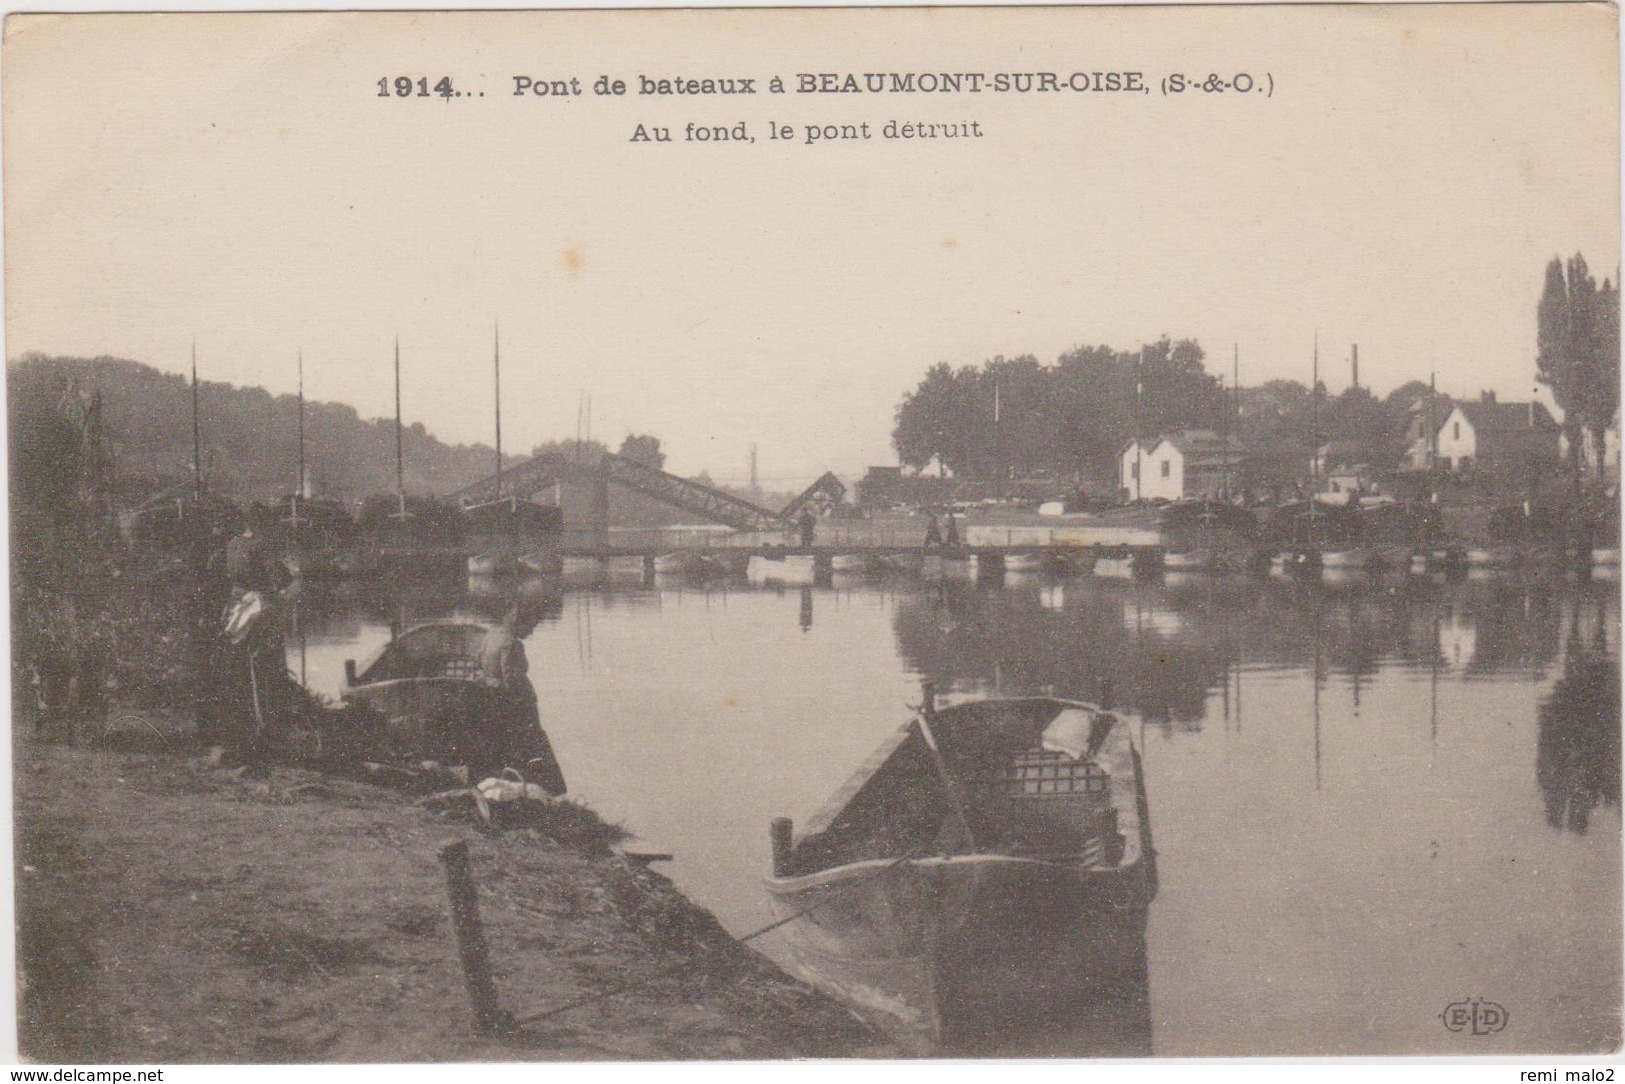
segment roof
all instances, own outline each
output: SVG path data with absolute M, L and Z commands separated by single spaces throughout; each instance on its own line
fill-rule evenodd
M 1146 439 L 1140 446 L 1145 453 L 1150 453 L 1162 444 L 1167 443 L 1179 451 L 1187 469 L 1198 469 L 1238 464 L 1246 454 L 1246 449 L 1237 437 L 1231 436 L 1228 441 L 1213 430 L 1187 430 L 1181 432 Z M 1124 446 L 1121 454 L 1125 456 L 1136 446 L 1132 440 Z
M 1548 432 L 1555 432 L 1560 428 L 1545 407 L 1540 403 L 1460 402 L 1455 405 L 1464 415 L 1477 433 L 1535 429 Z M 1530 426 L 1531 406 L 1533 410 L 1534 426 Z

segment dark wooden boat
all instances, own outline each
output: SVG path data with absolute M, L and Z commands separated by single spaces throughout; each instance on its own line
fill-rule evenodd
M 794 839 L 788 821 L 775 822 L 773 874 L 766 880 L 771 904 L 783 927 L 790 969 L 866 1017 L 915 1054 L 1031 1052 L 1122 1055 L 1150 1053 L 1144 936 L 1147 908 L 1156 891 L 1156 873 L 1139 755 L 1125 720 L 1093 705 L 1050 698 L 983 700 L 934 711 L 924 711 L 892 735 Z M 1108 1017 L 1123 1024 L 1104 1045 L 1084 1035 Z
M 566 784 L 548 738 L 538 720 L 535 694 L 527 677 L 515 674 L 496 681 L 484 672 L 492 637 L 503 636 L 502 629 L 472 622 L 447 621 L 422 625 L 400 634 L 360 670 L 347 660 L 344 701 L 369 707 L 386 721 L 387 748 L 379 753 L 406 760 L 433 760 L 448 766 L 467 766 L 471 782 L 511 767 L 555 796 L 565 794 Z

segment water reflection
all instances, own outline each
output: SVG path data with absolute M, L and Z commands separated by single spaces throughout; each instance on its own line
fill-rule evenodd
M 973 934 L 954 931 L 954 948 L 966 950 L 950 955 L 949 970 L 977 969 L 977 988 L 1025 989 L 1026 996 L 964 1004 L 950 1000 L 939 1007 L 947 1040 L 938 1053 L 945 1056 L 1008 1057 L 1146 1057 L 1154 1053 L 1145 911 L 1083 914 L 1071 935 L 1045 944 L 976 944 Z M 1033 916 L 1037 927 L 1054 927 L 1054 916 Z M 1109 970 L 1098 965 L 1104 951 L 1115 957 Z
M 1109 680 L 1126 707 L 1152 723 L 1199 731 L 1212 690 L 1229 688 L 1229 672 L 1240 666 L 1309 671 L 1319 683 L 1346 677 L 1356 709 L 1364 686 L 1390 663 L 1442 668 L 1475 677 L 1523 670 L 1538 680 L 1555 659 L 1562 641 L 1563 593 L 1520 582 L 1367 582 L 1360 591 L 1290 583 L 1253 584 L 1194 579 L 1173 585 L 1097 582 L 994 588 L 967 582 L 941 582 L 901 598 L 894 619 L 900 653 L 911 668 L 962 694 L 1042 693 L 1099 700 Z
M 1057 1021 L 1022 1036 L 1028 1053 L 1129 1053 L 1149 1046 L 1166 1055 L 1372 1053 L 1461 1051 L 1435 1014 L 1465 989 L 1492 996 L 1519 975 L 1518 1045 L 1555 1050 L 1601 1050 L 1619 1033 L 1620 758 L 1617 587 L 1506 577 L 1451 582 L 1400 576 L 1331 585 L 1188 577 L 1149 583 L 1083 577 L 997 584 L 900 578 L 873 583 L 751 588 L 736 581 L 574 589 L 544 581 L 513 591 L 460 581 L 324 588 L 299 599 L 311 686 L 331 695 L 342 685 L 342 657 L 360 657 L 403 624 L 458 614 L 494 619 L 523 594 L 546 615 L 526 644 L 547 727 L 582 799 L 678 858 L 663 870 L 737 934 L 762 926 L 770 817 L 806 817 L 844 782 L 916 702 L 922 676 L 953 696 L 1039 694 L 1114 701 L 1145 718 L 1146 777 L 1163 884 L 1145 932 L 1146 982 L 1056 998 Z M 1270 1027 L 1252 1034 L 1218 1006 L 1240 1003 Z M 976 1039 L 987 1051 L 1017 1040 L 1013 1027 Z
M 1618 808 L 1621 788 L 1620 676 L 1617 663 L 1609 656 L 1608 623 L 1602 603 L 1594 609 L 1590 629 L 1582 629 L 1581 608 L 1575 606 L 1565 654 L 1563 675 L 1539 706 L 1536 776 L 1545 799 L 1546 818 L 1549 825 L 1584 835 L 1589 828 L 1592 811 L 1601 805 Z

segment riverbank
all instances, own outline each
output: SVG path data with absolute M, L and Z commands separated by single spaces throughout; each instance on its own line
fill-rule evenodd
M 172 714 L 114 712 L 110 730 L 51 742 L 14 728 L 20 1050 L 33 1062 L 133 1063 L 606 1060 L 887 1056 L 890 1048 L 837 1004 L 790 979 L 734 939 L 660 875 L 609 849 L 615 831 L 579 805 L 552 827 L 480 832 L 475 821 L 382 785 L 280 767 L 259 780 L 209 763 Z M 476 1037 L 454 943 L 439 848 L 451 839 L 468 842 L 502 1007 L 518 1017 L 601 997 L 496 1038 Z

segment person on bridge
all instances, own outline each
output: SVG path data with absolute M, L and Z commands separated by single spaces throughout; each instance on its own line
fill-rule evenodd
M 816 518 L 810 509 L 805 509 L 801 512 L 798 522 L 800 534 L 800 544 L 804 547 L 811 547 L 814 543 Z
M 956 546 L 960 544 L 960 540 L 956 520 L 952 512 L 946 514 L 946 531 L 945 544 L 951 546 Z
M 934 512 L 929 514 L 924 543 L 925 547 L 937 547 L 942 545 L 942 536 L 937 516 Z

